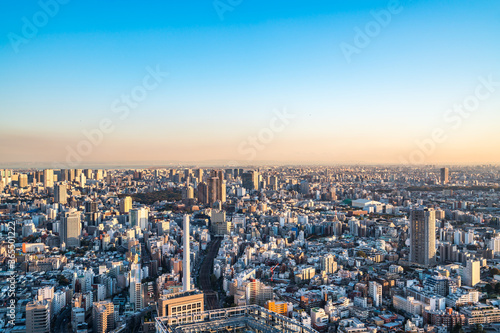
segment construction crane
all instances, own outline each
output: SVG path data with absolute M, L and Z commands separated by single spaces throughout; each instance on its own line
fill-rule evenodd
M 269 280 L 273 281 L 274 273 L 275 268 L 280 265 L 279 264 L 279 263 L 277 264 L 270 269 L 271 271 L 271 279 Z

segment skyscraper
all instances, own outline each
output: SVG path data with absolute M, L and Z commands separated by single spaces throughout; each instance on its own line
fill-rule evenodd
M 93 303 L 92 313 L 93 325 L 93 333 L 106 333 L 114 329 L 115 324 L 115 320 L 114 307 L 113 303 L 109 301 L 102 301 Z
M 208 202 L 208 187 L 206 183 L 204 182 L 200 182 L 197 187 L 197 195 L 198 201 L 202 204 L 207 204 Z
M 33 301 L 26 304 L 26 333 L 50 333 L 50 302 L 45 300 L 43 301 Z
M 189 216 L 186 214 L 183 221 L 183 291 L 185 292 L 191 290 L 190 282 L 190 268 L 191 270 L 190 263 L 190 225 Z
M 219 181 L 218 177 L 210 177 L 208 181 L 208 204 L 212 205 L 216 200 L 217 202 L 218 185 L 218 181 Z
M 370 281 L 369 284 L 369 294 L 371 298 L 372 296 L 373 302 L 373 306 L 378 307 L 382 305 L 382 285 L 374 281 Z
M 27 187 L 28 183 L 28 176 L 25 174 L 20 174 L 18 180 L 19 186 L 20 188 L 24 188 Z
M 336 272 L 337 268 L 337 262 L 335 262 L 335 258 L 332 254 L 328 254 L 320 258 L 321 268 L 324 271 L 328 274 L 332 274 Z
M 410 263 L 419 264 L 425 266 L 431 266 L 436 263 L 435 232 L 436 232 L 435 221 L 435 210 L 426 208 L 424 209 L 415 209 L 410 212 Z
M 449 169 L 447 168 L 441 168 L 440 171 L 440 178 L 441 184 L 447 184 L 449 181 Z
M 52 169 L 46 169 L 43 171 L 44 181 L 44 187 L 46 188 L 50 188 L 54 186 L 54 174 Z
M 259 189 L 258 183 L 259 175 L 257 171 L 251 170 L 244 173 L 242 175 L 242 183 L 243 187 L 250 191 Z
M 147 208 L 141 208 L 137 209 L 130 209 L 129 214 L 129 218 L 131 227 L 139 226 L 142 230 L 146 230 L 148 225 L 148 222 L 149 212 Z
M 142 286 L 141 282 L 142 278 L 142 273 L 141 266 L 137 264 L 132 264 L 130 275 L 130 282 L 129 293 L 130 301 L 134 306 L 134 311 L 140 311 L 143 307 Z
M 98 211 L 98 207 L 97 202 L 93 201 L 85 201 L 85 212 L 88 213 L 94 213 Z
M 195 171 L 195 175 L 199 183 L 203 181 L 203 169 L 198 169 Z
M 80 247 L 80 240 L 79 238 L 81 233 L 80 212 L 74 210 L 64 213 L 64 215 L 61 219 L 61 241 L 65 243 L 67 247 Z
M 474 287 L 476 284 L 480 282 L 480 261 L 474 260 L 470 260 L 470 259 L 466 261 L 466 266 L 460 268 L 460 273 L 462 280 L 466 286 Z
M 127 214 L 132 208 L 132 199 L 130 196 L 126 196 L 120 200 L 120 213 L 123 214 Z
M 67 203 L 67 185 L 63 184 L 56 184 L 54 188 L 54 200 L 56 203 L 65 204 Z

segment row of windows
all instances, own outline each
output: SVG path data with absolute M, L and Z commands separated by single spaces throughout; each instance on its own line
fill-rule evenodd
M 173 312 L 172 316 L 173 315 L 177 315 L 180 316 L 185 315 L 189 315 L 199 313 L 201 313 L 201 309 L 194 309 L 192 310 L 185 311 L 179 312 Z
M 183 311 L 194 309 L 198 309 L 201 308 L 201 303 L 196 303 L 192 304 L 184 305 L 182 306 L 172 307 L 172 312 L 173 314 L 178 312 Z

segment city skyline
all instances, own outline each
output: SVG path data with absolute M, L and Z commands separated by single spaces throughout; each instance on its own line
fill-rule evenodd
M 357 1 L 351 4 L 331 3 L 266 3 L 259 1 L 188 3 L 154 2 L 147 7 L 134 2 L 119 7 L 109 4 L 48 1 L 23 5 L 12 2 L 2 4 L 0 31 L 0 72 L 3 78 L 0 88 L 3 112 L 0 153 L 2 166 L 81 167 L 104 164 L 113 166 L 122 164 L 144 166 L 149 164 L 240 165 L 281 164 L 481 164 L 500 163 L 500 157 L 494 153 L 500 142 L 495 125 L 499 122 L 500 49 L 494 41 L 500 24 L 497 19 L 498 4 L 463 1 L 446 4 L 427 1 Z

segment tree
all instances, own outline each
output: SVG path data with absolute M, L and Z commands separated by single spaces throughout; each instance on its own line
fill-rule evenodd
M 365 252 L 361 250 L 359 250 L 358 252 L 357 250 L 356 256 L 363 257 L 363 258 L 367 258 L 367 256 Z
M 483 325 L 478 324 L 477 323 L 472 331 L 472 333 L 483 333 L 484 331 L 483 327 L 481 326 Z
M 212 274 L 210 278 L 211 283 L 212 287 L 214 290 L 217 289 L 217 278 L 215 274 Z
M 461 330 L 462 332 L 462 326 L 460 324 L 456 324 L 451 330 L 450 332 L 453 333 L 460 333 Z
M 500 269 L 499 269 L 495 267 L 495 268 L 490 269 L 489 274 L 491 274 L 489 275 L 493 277 L 495 275 L 500 275 Z

